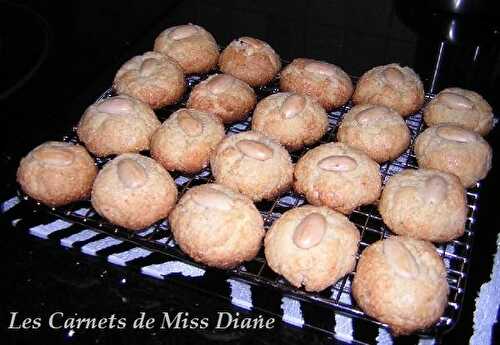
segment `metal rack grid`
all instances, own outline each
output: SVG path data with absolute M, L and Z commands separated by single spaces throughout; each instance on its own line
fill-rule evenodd
M 387 326 L 369 317 L 356 306 L 351 296 L 351 285 L 355 272 L 348 274 L 331 287 L 319 293 L 311 293 L 291 286 L 286 280 L 275 273 L 267 266 L 263 250 L 253 260 L 225 273 L 250 284 L 280 290 L 285 294 L 301 300 L 331 308 L 350 317 L 363 319 L 382 327 Z M 473 225 L 475 221 L 479 196 L 479 184 L 467 191 L 468 213 L 465 234 L 459 239 L 438 246 L 437 250 L 444 260 L 447 270 L 447 277 L 450 288 L 447 308 L 437 324 L 431 328 L 418 334 L 429 336 L 438 335 L 450 330 L 458 319 L 463 300 L 474 234 Z M 89 201 L 84 201 L 59 208 L 51 208 L 36 204 L 47 212 L 69 221 L 87 226 L 106 234 L 134 244 L 138 246 L 205 269 L 210 269 L 193 261 L 179 249 L 172 238 L 167 221 L 158 222 L 151 227 L 142 231 L 134 232 L 115 226 L 98 215 L 92 208 Z M 356 260 L 364 248 L 376 241 L 391 235 L 374 205 L 367 205 L 356 209 L 349 217 L 361 232 L 361 239 Z M 413 151 L 413 144 L 416 137 L 423 129 L 422 113 L 419 112 L 405 119 L 411 133 L 411 145 L 399 158 L 380 166 L 383 183 L 391 176 L 404 169 L 418 168 Z M 263 216 L 266 230 L 287 210 L 304 204 L 306 199 L 292 191 L 273 201 L 265 201 L 255 204 Z M 328 131 L 320 142 L 297 152 L 290 153 L 294 163 L 308 150 L 320 144 L 335 141 L 337 127 L 343 116 L 352 106 L 350 102 L 344 106 L 328 113 L 329 123 Z M 174 172 L 172 175 L 180 192 L 179 197 L 191 187 L 215 181 L 208 168 L 197 174 L 187 175 Z M 226 133 L 233 134 L 249 130 L 251 126 L 251 117 L 246 120 L 226 127 Z M 279 91 L 277 79 L 270 84 L 255 90 L 259 99 Z M 185 106 L 186 98 L 176 105 L 157 110 L 158 118 L 163 121 L 175 110 Z M 192 76 L 187 78 L 189 90 L 207 76 Z M 76 143 L 78 140 L 75 129 L 68 135 L 64 136 L 63 140 Z M 96 164 L 100 167 L 112 158 L 96 158 Z M 108 89 L 98 100 L 110 97 L 114 94 L 113 89 Z M 75 212 L 82 208 L 88 209 L 87 213 Z M 426 95 L 426 101 L 430 100 L 434 95 Z M 25 200 L 30 199 L 24 195 Z

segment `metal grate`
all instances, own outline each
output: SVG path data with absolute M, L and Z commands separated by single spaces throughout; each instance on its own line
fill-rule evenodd
M 278 290 L 297 299 L 328 307 L 351 317 L 363 319 L 382 327 L 386 326 L 363 313 L 354 303 L 351 297 L 351 284 L 355 273 L 348 274 L 334 285 L 319 293 L 309 293 L 290 285 L 267 266 L 262 249 L 257 257 L 235 269 L 224 272 L 250 284 Z M 437 325 L 419 334 L 424 335 L 438 335 L 450 330 L 458 319 L 463 300 L 474 233 L 473 226 L 476 218 L 479 190 L 479 185 L 467 191 L 468 215 L 465 234 L 460 238 L 436 248 L 443 258 L 447 269 L 447 276 L 450 289 L 448 306 Z M 104 233 L 132 243 L 140 247 L 161 253 L 175 259 L 206 269 L 211 269 L 194 262 L 179 249 L 172 237 L 166 220 L 140 232 L 131 232 L 111 224 L 97 214 L 92 208 L 89 201 L 83 201 L 78 203 L 55 209 L 39 205 L 42 209 L 63 219 L 87 226 Z M 373 204 L 357 208 L 349 217 L 362 234 L 357 259 L 364 248 L 376 241 L 391 235 Z M 413 144 L 416 137 L 423 129 L 422 114 L 419 112 L 405 119 L 412 136 L 410 148 L 394 161 L 381 165 L 380 169 L 384 184 L 390 176 L 404 169 L 417 167 L 416 159 L 413 152 Z M 276 200 L 260 202 L 256 204 L 264 219 L 266 229 L 287 210 L 305 204 L 305 199 L 291 190 Z M 353 105 L 350 103 L 329 113 L 329 130 L 319 143 L 290 155 L 295 163 L 307 150 L 320 144 L 335 141 L 337 127 L 343 116 Z M 215 181 L 208 168 L 198 174 L 190 175 L 172 173 L 179 190 L 181 197 L 185 191 L 194 186 Z M 249 130 L 251 126 L 251 117 L 244 121 L 226 127 L 226 133 L 233 134 Z M 279 91 L 277 80 L 270 84 L 256 90 L 259 99 Z M 172 112 L 185 105 L 186 97 L 179 104 L 158 110 L 157 115 L 161 121 L 165 120 Z M 190 89 L 207 76 L 192 76 L 187 78 Z M 71 133 L 62 139 L 69 142 L 79 142 L 74 128 Z M 112 158 L 96 158 L 96 165 L 101 166 Z M 109 88 L 99 99 L 107 98 L 115 93 Z M 426 101 L 430 100 L 434 95 L 426 95 Z M 82 213 L 81 208 L 88 210 Z M 30 199 L 24 195 L 25 200 Z

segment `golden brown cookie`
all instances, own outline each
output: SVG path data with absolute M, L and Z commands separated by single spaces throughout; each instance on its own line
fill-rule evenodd
M 174 181 L 166 170 L 158 163 L 152 159 L 138 154 L 127 153 L 122 154 L 105 164 L 95 180 L 92 191 L 91 200 L 94 209 L 102 216 L 114 224 L 133 230 L 138 230 L 146 228 L 152 224 L 166 217 L 174 206 L 177 198 L 177 189 Z
M 386 106 L 393 109 L 401 115 L 405 117 L 414 113 L 420 109 L 424 102 L 424 92 L 423 85 L 418 75 L 409 67 L 402 67 L 398 64 L 392 64 L 381 66 L 373 68 L 362 75 L 357 84 L 353 97 L 354 104 L 369 104 Z
M 62 142 L 49 141 L 40 145 L 27 154 L 21 161 L 17 171 L 17 181 L 24 192 L 33 198 L 43 203 L 53 207 L 62 205 L 87 198 L 90 194 L 93 182 L 97 173 L 97 169 L 93 160 L 83 146 Z
M 388 324 L 395 335 L 407 334 L 430 327 L 437 322 L 443 313 L 447 304 L 448 286 L 445 267 L 443 261 L 432 244 L 428 242 L 400 236 L 394 236 L 387 239 L 375 242 L 363 251 L 358 262 L 352 288 L 354 298 L 364 312 L 381 322 Z
M 419 167 L 424 168 L 436 169 L 454 174 L 459 177 L 462 183 L 466 188 L 474 186 L 477 182 L 485 177 L 491 168 L 492 150 L 489 144 L 477 133 L 454 125 L 443 124 L 428 128 L 417 137 L 414 148 Z
M 484 98 L 476 92 L 459 88 L 448 88 L 443 90 L 432 100 L 428 103 L 424 110 L 424 120 L 428 126 L 432 126 L 444 123 L 454 124 L 476 132 L 483 136 L 489 133 L 493 126 L 493 117 L 492 108 Z
M 259 86 L 264 85 L 271 81 L 281 68 L 281 62 L 278 54 L 272 49 L 270 45 L 265 42 L 255 38 L 249 37 L 242 37 L 232 41 L 223 51 L 219 58 L 218 64 L 221 71 L 231 75 L 247 83 L 251 86 Z
M 295 180 L 294 187 L 297 192 L 304 195 L 310 204 L 318 206 L 326 206 L 346 214 L 351 213 L 357 206 L 374 203 L 378 198 L 381 191 L 381 177 L 378 164 L 361 151 L 341 143 L 327 143 L 319 146 L 309 151 L 299 159 L 296 165 L 294 174 Z
M 324 109 L 311 97 L 293 93 L 276 93 L 265 98 L 258 103 L 252 117 L 252 129 L 261 132 L 270 137 L 278 141 L 289 150 L 293 151 L 300 149 L 305 145 L 309 145 L 315 143 L 326 133 L 328 126 L 328 118 Z
M 224 123 L 231 123 L 243 120 L 248 116 L 255 106 L 257 102 L 254 90 L 246 83 L 228 74 L 216 74 L 209 77 L 195 86 L 191 92 L 187 103 L 187 107 L 216 114 L 221 118 Z
M 264 229 L 262 216 L 249 198 L 220 184 L 205 184 L 191 188 L 185 193 L 169 217 L 172 232 L 176 241 L 184 252 L 196 261 L 216 268 L 232 268 L 255 257 L 260 249 L 265 232 Z
M 114 82 L 114 87 L 118 94 L 125 94 L 138 99 L 146 103 L 155 109 L 175 103 L 181 98 L 186 88 L 183 70 L 176 61 L 160 53 L 154 52 L 147 52 L 142 55 L 134 57 L 128 61 L 120 68 L 115 77 Z
M 279 219 L 274 222 L 265 239 L 265 254 L 267 263 L 272 270 L 283 276 L 294 286 L 299 288 L 303 285 L 306 291 L 320 291 L 335 283 L 340 278 L 353 271 L 356 261 L 356 256 L 360 235 L 356 227 L 344 215 L 324 207 L 318 207 L 308 205 L 292 209 L 284 213 Z
M 406 124 L 399 114 L 393 110 L 384 106 L 362 105 L 357 105 L 345 114 L 337 133 L 337 140 L 350 146 L 362 150 L 369 156 L 376 161 L 380 163 L 397 158 L 402 153 L 407 149 L 410 143 L 410 132 Z
M 151 156 L 163 165 L 167 170 L 172 171 L 176 170 L 188 173 L 194 173 L 200 171 L 208 165 L 210 155 L 218 144 L 225 137 L 224 126 L 218 117 L 212 114 L 190 109 L 180 109 L 170 115 L 170 116 L 154 134 L 151 141 Z
M 465 190 L 459 179 L 454 175 L 436 170 L 420 169 L 416 170 L 408 169 L 391 177 L 384 187 L 378 207 L 384 222 L 391 230 L 397 234 L 435 242 L 447 242 L 462 236 L 464 232 L 467 213 L 467 208 Z
M 186 74 L 197 73 L 206 73 L 216 67 L 219 55 L 219 50 L 216 42 L 213 36 L 201 26 L 190 24 L 171 27 L 163 31 L 156 39 L 154 43 L 154 51 L 164 54 L 178 62 Z
M 148 105 L 134 98 L 125 95 L 121 95 L 102 100 L 88 107 L 81 119 L 78 125 L 77 133 L 80 140 L 84 143 L 88 150 L 97 156 L 104 156 L 129 152 L 137 152 L 149 149 L 151 137 L 154 132 L 161 124 L 154 112 Z
M 225 185 L 250 197 L 254 201 L 259 201 L 263 199 L 272 199 L 280 195 L 289 189 L 293 180 L 293 166 L 289 153 L 278 143 L 259 132 L 248 131 L 226 137 L 218 146 L 212 155 L 210 161 L 212 172 L 217 183 Z
M 353 92 L 353 86 L 350 78 L 340 67 L 326 62 L 302 58 L 297 58 L 284 68 L 280 75 L 280 89 L 284 91 L 300 93 L 315 98 L 327 111 L 344 105 L 349 99 Z

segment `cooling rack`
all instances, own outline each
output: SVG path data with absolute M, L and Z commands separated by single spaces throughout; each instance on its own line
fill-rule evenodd
M 114 225 L 102 218 L 93 210 L 89 200 L 58 208 L 51 208 L 38 204 L 23 194 L 23 199 L 48 213 L 70 222 L 83 225 L 97 231 L 130 243 L 134 245 L 207 270 L 213 270 L 257 287 L 276 290 L 287 296 L 332 310 L 355 319 L 362 319 L 377 326 L 388 327 L 363 313 L 355 304 L 351 297 L 351 284 L 355 273 L 348 274 L 331 287 L 319 293 L 313 293 L 293 287 L 268 267 L 262 249 L 254 259 L 232 270 L 222 271 L 206 267 L 193 261 L 180 250 L 171 235 L 167 221 L 158 222 L 151 227 L 138 232 L 132 232 Z M 468 212 L 465 233 L 461 238 L 438 246 L 437 250 L 445 262 L 450 290 L 447 308 L 437 324 L 419 334 L 425 336 L 441 335 L 451 329 L 458 320 L 463 300 L 472 248 L 480 187 L 479 183 L 467 191 Z M 361 237 L 356 260 L 365 247 L 376 241 L 391 235 L 373 204 L 355 209 L 349 218 L 359 229 Z M 423 130 L 422 112 L 418 112 L 405 119 L 411 133 L 411 146 L 396 159 L 380 166 L 383 183 L 391 176 L 405 169 L 416 169 L 417 165 L 413 150 L 413 144 L 417 135 Z M 255 204 L 263 217 L 266 230 L 286 211 L 305 203 L 305 198 L 291 191 L 273 201 L 265 201 Z M 291 154 L 294 163 L 308 150 L 315 146 L 335 140 L 337 128 L 343 116 L 352 106 L 350 102 L 344 106 L 328 113 L 329 125 L 327 133 L 318 143 Z M 178 188 L 180 197 L 189 189 L 197 185 L 213 182 L 213 176 L 208 168 L 197 174 L 189 175 L 174 172 L 172 175 Z M 259 100 L 279 91 L 277 79 L 268 85 L 255 89 Z M 251 129 L 251 117 L 245 120 L 226 127 L 226 133 L 233 134 Z M 162 122 L 174 111 L 186 105 L 187 95 L 180 103 L 155 111 Z M 208 75 L 186 77 L 189 90 Z M 63 141 L 78 143 L 75 127 L 70 133 L 63 137 Z M 97 99 L 109 98 L 115 94 L 111 87 Z M 113 157 L 96 158 L 96 164 L 100 167 Z M 426 103 L 434 96 L 427 93 Z M 81 209 L 87 210 L 82 214 Z

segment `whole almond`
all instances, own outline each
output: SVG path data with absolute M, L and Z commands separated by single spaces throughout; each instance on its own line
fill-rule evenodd
M 404 278 L 413 279 L 417 277 L 419 273 L 419 267 L 417 262 L 415 258 L 411 252 L 406 248 L 406 246 L 397 240 L 393 239 L 387 239 L 383 241 L 383 252 L 387 261 L 393 270 L 399 275 Z
M 125 115 L 133 113 L 133 107 L 130 100 L 118 97 L 115 97 L 104 100 L 96 105 L 97 110 L 100 112 L 119 115 Z
M 327 222 L 324 216 L 318 213 L 311 213 L 304 218 L 295 229 L 293 236 L 293 240 L 296 246 L 303 249 L 308 249 L 312 248 L 316 246 L 321 242 L 326 231 Z
M 246 156 L 250 157 L 257 160 L 264 161 L 270 159 L 273 155 L 273 150 L 266 145 L 257 141 L 251 140 L 242 140 L 236 143 L 237 148 Z
M 207 82 L 207 86 L 211 92 L 215 94 L 219 94 L 224 92 L 230 88 L 234 81 L 234 79 L 227 75 L 221 74 L 213 77 Z
M 143 60 L 140 67 L 140 72 L 141 76 L 149 76 L 155 72 L 158 66 L 158 62 L 157 59 L 152 58 L 148 58 L 144 60 Z
M 382 72 L 385 79 L 391 84 L 395 86 L 400 86 L 404 81 L 404 74 L 398 69 L 394 67 L 389 67 L 385 68 L 383 72 Z
M 385 107 L 381 106 L 375 106 L 368 108 L 359 112 L 355 117 L 358 122 L 362 124 L 367 124 L 371 122 L 377 122 L 383 120 L 389 113 L 389 109 Z
M 448 107 L 454 109 L 472 109 L 473 105 L 473 103 L 467 97 L 457 94 L 450 92 L 444 92 L 439 95 L 438 100 Z
M 206 188 L 193 191 L 192 196 L 193 200 L 199 205 L 203 207 L 210 208 L 214 208 L 218 210 L 224 211 L 228 211 L 232 209 L 233 205 L 232 199 L 224 193 L 213 189 Z
M 438 204 L 445 200 L 446 198 L 448 187 L 448 182 L 442 177 L 438 175 L 430 177 L 425 181 L 424 187 L 422 191 L 423 195 L 425 201 L 429 203 Z
M 184 110 L 185 111 L 180 111 L 177 116 L 177 121 L 180 127 L 186 135 L 193 137 L 196 136 L 200 135 L 203 131 L 203 127 L 201 122 L 193 117 L 189 112 Z
M 258 49 L 262 47 L 263 46 L 263 42 L 259 40 L 252 37 L 242 37 L 238 40 L 250 46 L 255 49 Z
M 146 183 L 147 179 L 147 174 L 145 170 L 142 165 L 131 159 L 126 158 L 119 161 L 117 165 L 117 173 L 120 180 L 127 188 L 138 188 L 142 186 Z
M 297 94 L 290 94 L 285 100 L 281 106 L 280 110 L 284 117 L 288 119 L 292 118 L 301 113 L 304 109 L 306 104 L 306 100 L 304 96 Z
M 174 40 L 179 40 L 190 37 L 196 34 L 198 31 L 197 27 L 193 25 L 183 25 L 177 27 L 169 33 L 168 37 Z
M 474 132 L 454 126 L 442 126 L 437 128 L 436 132 L 439 137 L 449 140 L 463 143 L 475 141 L 476 140 L 476 136 Z
M 62 147 L 52 146 L 46 146 L 34 151 L 34 158 L 39 161 L 45 164 L 57 166 L 67 166 L 71 165 L 75 158 L 74 153 L 67 149 Z
M 327 63 L 319 61 L 314 61 L 307 64 L 304 69 L 309 72 L 327 76 L 327 77 L 331 77 L 335 76 L 337 71 L 335 67 Z
M 348 156 L 342 155 L 333 155 L 323 159 L 318 162 L 318 166 L 320 169 L 328 171 L 345 172 L 351 171 L 356 169 L 358 165 L 356 161 L 352 158 Z

